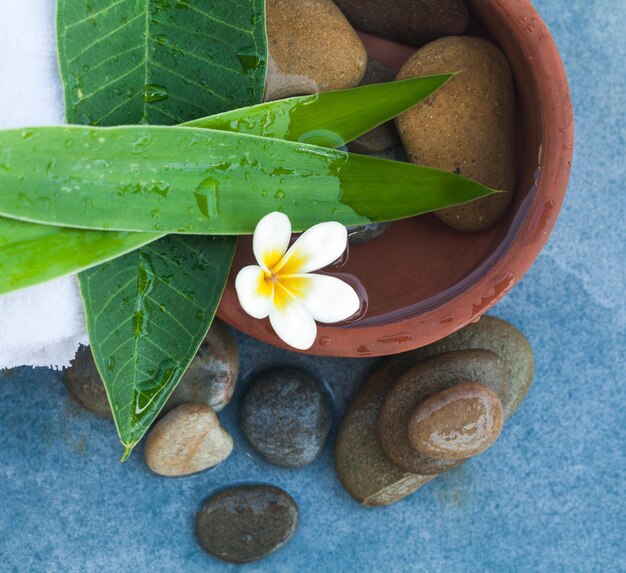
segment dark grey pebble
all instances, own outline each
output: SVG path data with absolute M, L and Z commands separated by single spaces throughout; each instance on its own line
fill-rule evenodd
M 371 154 L 383 151 L 390 148 L 402 144 L 393 121 L 388 121 L 364 134 L 348 144 L 348 149 L 352 152 L 363 154 Z M 383 83 L 394 81 L 396 75 L 393 71 L 377 60 L 370 59 L 363 79 L 359 85 L 367 85 Z
M 208 553 L 227 562 L 244 563 L 261 559 L 274 552 L 286 544 L 296 531 L 299 524 L 299 508 L 291 496 L 282 489 L 267 485 L 243 485 L 222 491 L 208 498 L 196 518 L 196 534 L 199 542 Z
M 332 409 L 330 397 L 322 385 L 308 375 L 293 369 L 277 369 L 263 372 L 251 386 L 243 400 L 241 411 L 241 423 L 243 431 L 254 448 L 265 460 L 276 465 L 293 468 L 302 467 L 310 463 L 318 456 L 326 441 L 332 422 Z
M 353 227 L 348 227 L 348 240 L 350 245 L 357 245 L 366 243 L 379 236 L 387 230 L 391 224 L 390 222 L 384 222 L 382 223 L 374 223 L 366 225 Z
M 435 39 L 450 35 L 461 34 L 466 30 L 468 23 L 468 12 L 463 0 L 335 0 L 335 2 L 344 13 L 352 25 L 373 34 L 412 45 L 422 45 Z

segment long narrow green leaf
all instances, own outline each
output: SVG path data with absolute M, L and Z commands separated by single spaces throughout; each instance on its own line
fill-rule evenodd
M 376 85 L 270 102 L 219 114 L 186 123 L 189 127 L 204 127 L 296 141 L 301 140 L 331 146 L 350 141 L 373 128 L 379 123 L 392 118 L 429 96 L 453 75 L 449 74 L 392 82 L 383 92 Z M 0 295 L 54 278 L 86 269 L 136 248 L 140 244 L 154 240 L 155 235 L 141 237 L 133 233 L 122 233 L 67 229 L 0 218 Z M 337 134 L 330 137 L 310 137 L 316 132 Z M 44 259 L 40 253 L 49 253 Z
M 60 68 L 63 81 L 68 122 L 107 125 L 144 123 L 172 124 L 262 101 L 264 89 L 267 54 L 264 0 L 229 0 L 221 3 L 196 0 L 58 0 L 57 26 Z M 79 274 L 95 362 L 105 382 L 118 432 L 128 454 L 153 420 L 185 370 L 209 328 L 231 265 L 236 243 L 235 237 L 166 237 L 106 265 Z M 110 356 L 116 357 L 124 366 L 111 367 Z M 111 338 L 125 346 L 111 350 Z M 101 289 L 101 283 L 117 290 Z
M 95 263 L 103 262 L 124 254 L 157 239 L 161 235 L 146 233 L 117 233 L 83 230 L 26 223 L 8 219 L 0 219 L 0 294 L 46 281 L 67 274 L 68 270 L 88 268 Z
M 74 126 L 39 128 L 28 131 L 10 130 L 0 132 L 0 146 L 7 151 L 6 169 L 0 175 L 0 214 L 8 217 L 49 224 L 93 229 L 194 234 L 250 234 L 260 218 L 269 212 L 279 210 L 289 215 L 295 230 L 302 230 L 320 221 L 334 219 L 348 226 L 405 218 L 484 197 L 494 191 L 478 183 L 451 173 L 407 163 L 395 162 L 308 145 L 235 133 L 184 127 L 135 127 L 99 128 Z
M 207 128 L 306 143 L 335 148 L 346 144 L 383 123 L 401 114 L 430 96 L 457 74 L 449 73 L 408 79 L 389 83 L 368 85 L 350 89 L 290 98 L 257 105 L 187 122 L 185 126 Z

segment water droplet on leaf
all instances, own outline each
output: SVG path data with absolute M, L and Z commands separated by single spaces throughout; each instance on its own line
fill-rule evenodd
M 148 103 L 153 103 L 161 101 L 168 99 L 169 95 L 167 88 L 159 85 L 153 84 L 148 84 L 144 86 L 144 101 Z

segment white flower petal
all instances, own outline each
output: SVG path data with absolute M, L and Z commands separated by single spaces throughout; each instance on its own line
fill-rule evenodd
M 309 274 L 302 277 L 304 288 L 296 295 L 315 320 L 324 323 L 334 323 L 343 321 L 352 316 L 359 310 L 361 302 L 357 292 L 348 284 L 342 280 L 332 276 Z
M 264 272 L 262 268 L 255 265 L 251 265 L 241 269 L 236 277 L 235 286 L 239 301 L 244 311 L 253 317 L 259 319 L 267 318 L 273 306 L 273 285 L 264 281 Z
M 264 270 L 268 271 L 274 267 L 282 258 L 288 249 L 291 236 L 291 224 L 289 219 L 285 214 L 278 212 L 272 212 L 262 218 L 256 226 L 253 237 L 253 252 L 258 263 Z
M 269 319 L 272 326 L 277 335 L 286 343 L 292 347 L 301 350 L 307 350 L 314 344 L 317 334 L 317 326 L 313 318 L 310 313 L 300 301 L 294 297 L 290 297 L 289 301 L 282 305 L 274 307 L 270 312 Z
M 346 249 L 347 243 L 347 230 L 345 226 L 336 222 L 323 222 L 312 227 L 303 233 L 286 253 L 276 270 L 282 274 L 301 274 L 321 269 L 338 259 Z

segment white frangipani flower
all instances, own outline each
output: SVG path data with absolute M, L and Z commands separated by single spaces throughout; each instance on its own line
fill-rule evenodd
M 268 318 L 277 335 L 286 343 L 297 349 L 305 350 L 311 347 L 315 341 L 317 333 L 316 321 L 324 323 L 334 323 L 342 321 L 355 314 L 360 306 L 359 296 L 351 286 L 336 277 L 311 273 L 332 263 L 342 255 L 347 245 L 347 228 L 338 222 L 326 222 L 315 225 L 302 234 L 289 249 L 291 226 L 288 216 L 279 212 L 273 212 L 262 218 L 256 226 L 253 238 L 253 251 L 258 264 L 242 268 L 237 275 L 235 286 L 240 303 L 245 312 L 258 319 Z

